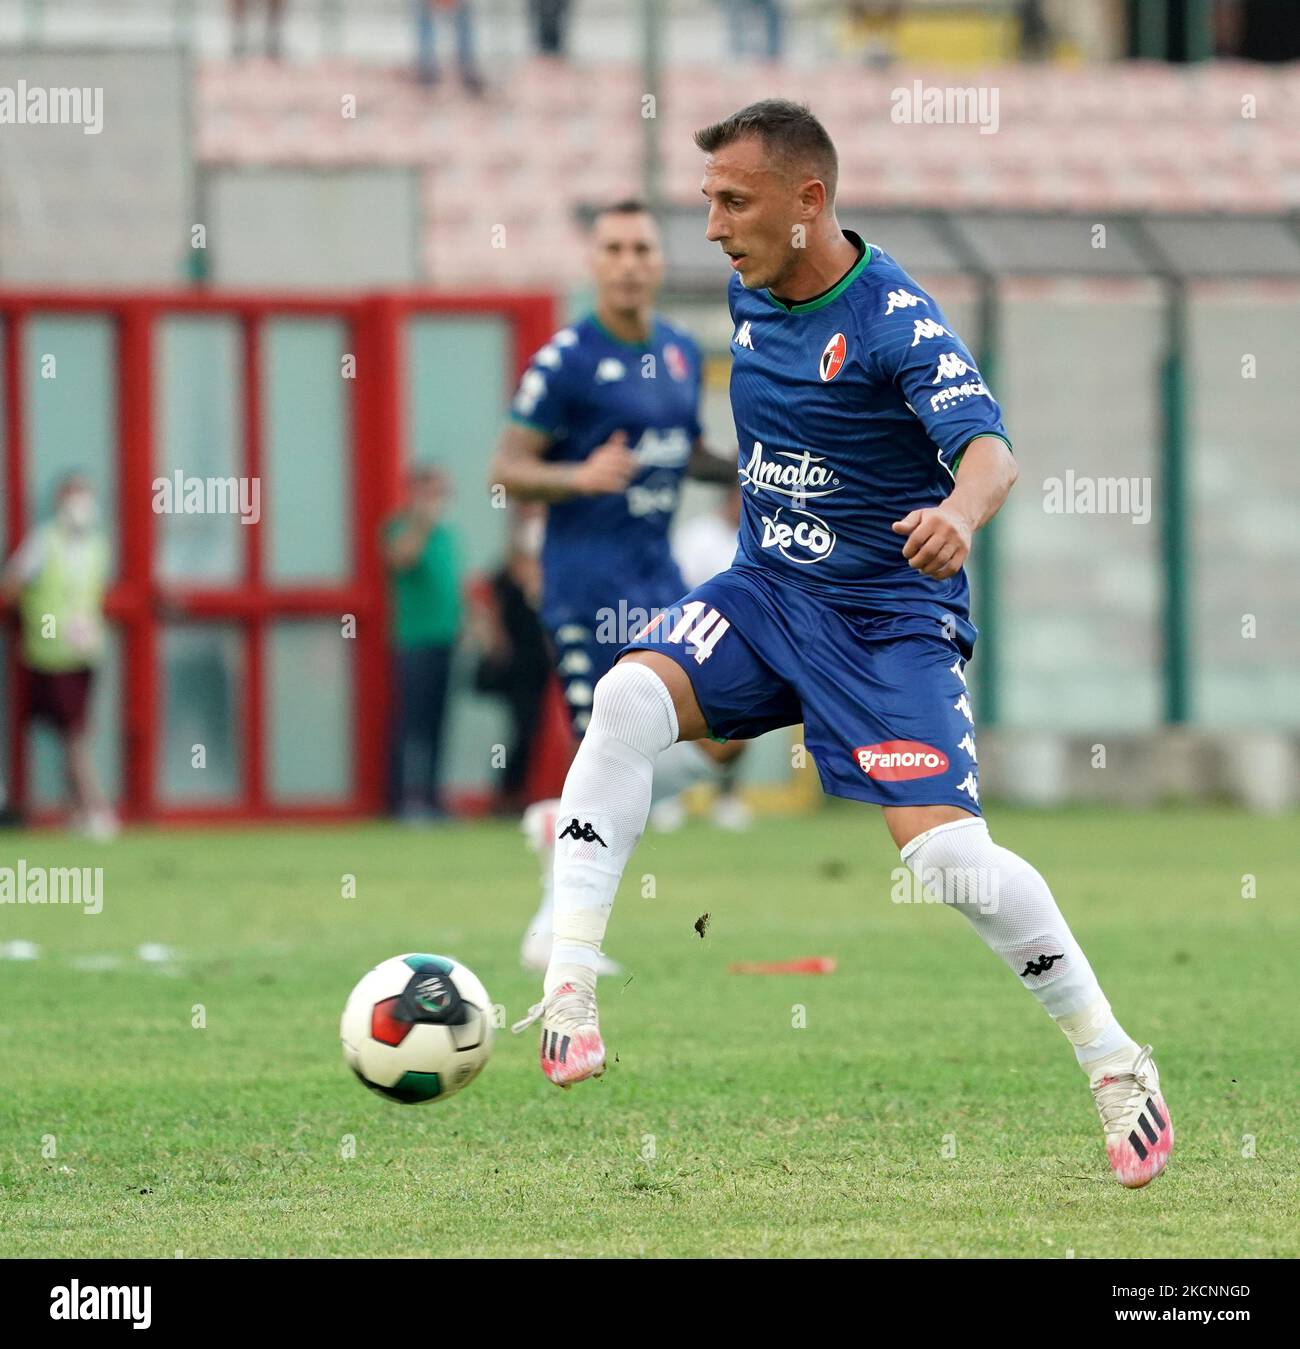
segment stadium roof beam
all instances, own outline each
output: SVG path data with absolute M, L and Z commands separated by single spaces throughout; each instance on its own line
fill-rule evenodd
M 1300 235 L 1292 218 L 1281 215 L 1220 216 L 1121 212 L 1082 215 L 1074 213 L 848 209 L 840 213 L 844 223 L 905 261 L 916 273 L 1003 277 L 1021 276 L 1096 277 L 1300 277 Z M 703 208 L 671 206 L 659 212 L 665 247 L 669 291 L 682 299 L 720 298 L 730 274 L 720 250 L 705 238 Z

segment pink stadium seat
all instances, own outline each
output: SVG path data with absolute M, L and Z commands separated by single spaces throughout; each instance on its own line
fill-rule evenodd
M 1156 64 L 1062 67 L 1021 66 L 963 72 L 960 85 L 998 89 L 1000 127 L 994 136 L 970 126 L 897 125 L 890 118 L 892 92 L 919 79 L 927 86 L 955 85 L 954 72 L 936 69 L 874 71 L 843 62 L 814 71 L 785 71 L 781 90 L 821 108 L 840 148 L 843 200 L 871 207 L 953 205 L 1030 208 L 1279 211 L 1300 206 L 1300 76 L 1295 69 L 1224 63 L 1184 70 Z M 425 255 L 431 280 L 454 285 L 552 283 L 581 238 L 572 219 L 574 206 L 638 192 L 643 131 L 640 70 L 631 62 L 583 67 L 530 57 L 496 82 L 490 100 L 471 99 L 452 82 L 433 92 L 418 87 L 409 68 L 386 69 L 339 60 L 307 66 L 202 61 L 197 68 L 195 136 L 199 159 L 209 163 L 334 165 L 372 163 L 424 169 Z M 754 98 L 753 71 L 716 66 L 667 71 L 657 108 L 665 189 L 672 201 L 696 205 L 702 159 L 691 141 L 695 129 Z M 513 246 L 490 249 L 492 223 L 506 223 Z M 357 97 L 356 120 L 340 116 L 345 93 Z M 1242 93 L 1256 96 L 1258 116 L 1242 117 Z M 484 201 L 483 213 L 465 217 L 465 202 Z

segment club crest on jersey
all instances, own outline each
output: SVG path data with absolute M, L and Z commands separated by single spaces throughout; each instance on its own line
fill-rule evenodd
M 686 359 L 680 348 L 675 343 L 669 343 L 663 349 L 663 358 L 671 377 L 678 382 L 682 382 L 687 379 L 689 371 Z
M 907 740 L 893 740 L 856 748 L 853 752 L 855 760 L 865 775 L 879 781 L 904 781 L 935 776 L 948 770 L 949 760 L 943 752 L 925 743 Z
M 819 366 L 820 379 L 824 382 L 828 382 L 838 374 L 845 362 L 847 346 L 844 334 L 840 331 L 829 340 L 821 355 Z

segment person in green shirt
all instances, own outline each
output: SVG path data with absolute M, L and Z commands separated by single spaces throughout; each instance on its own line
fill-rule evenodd
M 80 474 L 69 474 L 56 488 L 54 516 L 27 535 L 0 575 L 0 607 L 17 601 L 21 625 L 20 663 L 23 668 L 24 722 L 41 720 L 53 727 L 65 751 L 74 827 L 96 839 L 107 840 L 117 834 L 117 821 L 101 790 L 93 764 L 90 707 L 95 674 L 103 656 L 105 643 L 103 604 L 109 575 L 108 544 L 98 525 L 98 508 L 92 484 Z
M 412 819 L 447 814 L 441 797 L 440 764 L 452 658 L 462 621 L 460 571 L 455 533 L 444 519 L 448 492 L 445 477 L 436 469 L 421 466 L 410 473 L 405 509 L 385 525 L 382 546 L 389 577 L 393 706 L 390 747 L 388 805 L 392 814 Z M 412 750 L 421 752 L 414 785 L 411 781 Z

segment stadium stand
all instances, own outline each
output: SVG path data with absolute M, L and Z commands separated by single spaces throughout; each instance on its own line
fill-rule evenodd
M 700 165 L 693 130 L 772 88 L 814 104 L 841 146 L 841 203 L 853 208 L 1016 208 L 1043 211 L 1274 213 L 1300 207 L 1300 141 L 1293 133 L 1300 107 L 1300 74 L 1293 69 L 1222 63 L 1195 68 L 1133 63 L 1098 67 L 1012 66 L 960 73 L 919 68 L 874 72 L 847 65 L 813 72 L 783 71 L 760 89 L 750 74 L 692 68 L 668 70 L 658 102 L 665 196 L 672 205 L 695 205 Z M 631 64 L 592 71 L 539 60 L 525 61 L 485 105 L 452 88 L 427 94 L 403 72 L 339 63 L 302 67 L 204 62 L 197 81 L 195 130 L 199 161 L 208 166 L 405 166 L 422 177 L 425 280 L 444 288 L 576 282 L 575 210 L 638 187 L 641 144 L 639 68 Z M 918 80 L 926 87 L 982 84 L 998 92 L 996 135 L 972 125 L 914 125 L 902 142 L 891 115 L 892 92 Z M 494 226 L 528 247 L 493 247 Z M 358 116 L 341 115 L 342 96 L 356 96 Z

